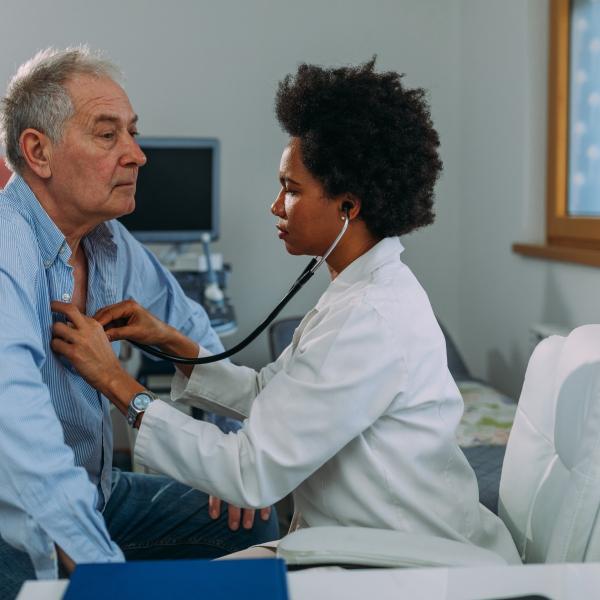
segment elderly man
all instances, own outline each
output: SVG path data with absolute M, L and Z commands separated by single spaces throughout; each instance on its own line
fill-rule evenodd
M 46 50 L 21 66 L 10 84 L 0 111 L 0 124 L 8 165 L 15 173 L 0 195 L 0 393 L 0 535 L 0 598 L 12 597 L 25 578 L 56 578 L 58 563 L 71 568 L 73 563 L 120 561 L 124 558 L 216 557 L 277 536 L 275 521 L 265 513 L 252 525 L 253 513 L 245 513 L 243 525 L 235 534 L 227 528 L 227 514 L 209 517 L 207 495 L 162 477 L 121 472 L 112 469 L 112 435 L 108 401 L 82 380 L 72 366 L 50 351 L 53 317 L 49 304 L 55 300 L 75 303 L 84 314 L 92 315 L 103 306 L 132 297 L 213 352 L 222 348 L 202 308 L 186 298 L 170 273 L 114 219 L 134 210 L 137 172 L 146 160 L 135 139 L 138 120 L 123 89 L 115 82 L 116 68 L 83 48 L 62 51 Z

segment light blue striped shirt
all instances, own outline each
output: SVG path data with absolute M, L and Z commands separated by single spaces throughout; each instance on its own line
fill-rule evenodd
M 0 195 L 0 519 L 0 533 L 7 542 L 29 553 L 39 578 L 56 577 L 55 542 L 76 562 L 103 562 L 124 560 L 122 554 L 107 532 L 101 512 L 111 494 L 112 434 L 108 400 L 87 384 L 70 365 L 50 350 L 52 319 L 49 303 L 54 300 L 71 301 L 74 286 L 73 269 L 67 262 L 72 254 L 64 236 L 43 209 L 23 179 L 15 174 Z M 223 349 L 202 308 L 187 298 L 171 274 L 115 220 L 97 227 L 82 240 L 88 263 L 87 315 L 92 315 L 103 306 L 132 297 L 156 315 L 195 339 L 213 353 Z M 118 342 L 112 345 L 118 353 Z

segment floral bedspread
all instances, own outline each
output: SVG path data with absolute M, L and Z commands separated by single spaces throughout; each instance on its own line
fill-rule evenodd
M 458 442 L 460 446 L 465 447 L 484 445 L 506 445 L 514 417 L 517 405 L 513 400 L 494 389 L 482 383 L 473 381 L 456 382 L 464 400 L 464 414 L 457 431 Z

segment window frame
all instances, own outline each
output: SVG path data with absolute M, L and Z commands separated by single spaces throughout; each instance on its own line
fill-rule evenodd
M 512 247 L 515 252 L 526 255 L 600 266 L 600 217 L 576 216 L 568 214 L 569 103 L 569 69 L 570 61 L 569 50 L 571 23 L 571 0 L 550 0 L 550 37 L 549 41 L 547 150 L 546 193 L 546 245 L 516 244 Z

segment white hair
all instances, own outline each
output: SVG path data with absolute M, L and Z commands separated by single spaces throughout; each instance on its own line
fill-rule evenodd
M 65 123 L 74 113 L 73 102 L 64 84 L 77 75 L 92 75 L 98 77 L 107 77 L 116 81 L 120 76 L 120 71 L 115 65 L 84 45 L 60 50 L 48 48 L 39 52 L 32 58 L 20 66 L 8 85 L 6 96 L 0 102 L 0 142 L 5 146 L 7 167 L 20 174 L 25 163 L 20 146 L 20 136 L 25 129 L 32 128 L 44 133 L 55 145 L 61 141 Z

